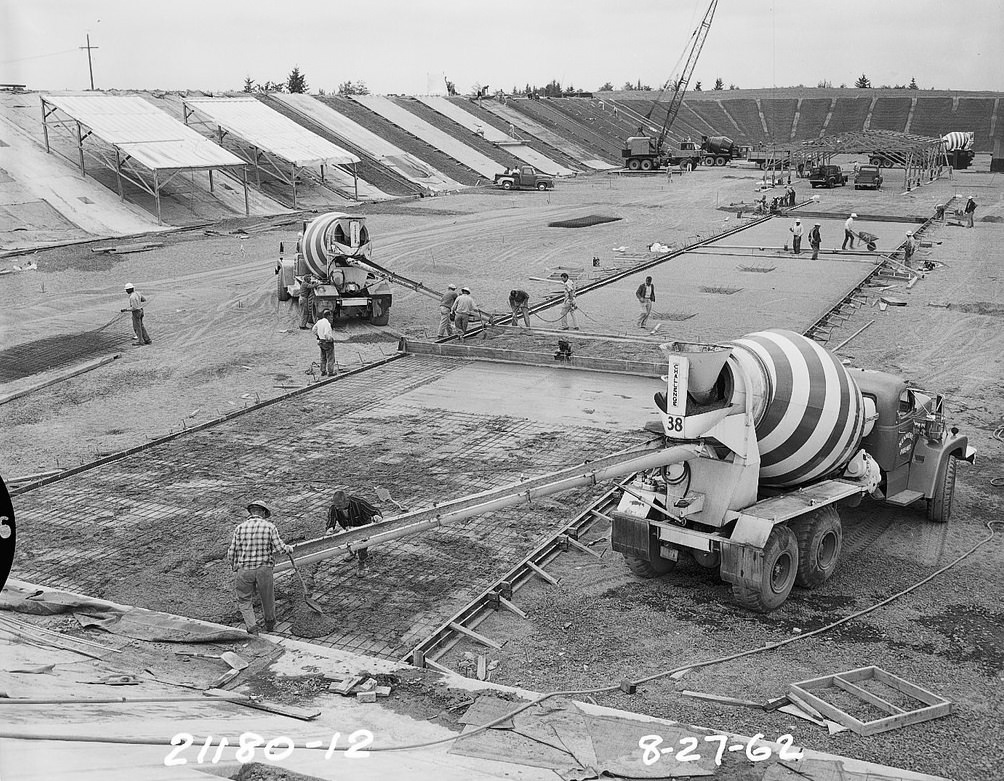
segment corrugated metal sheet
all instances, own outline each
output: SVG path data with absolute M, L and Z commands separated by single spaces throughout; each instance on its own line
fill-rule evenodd
M 223 128 L 259 148 L 274 154 L 299 166 L 327 164 L 341 165 L 359 162 L 360 158 L 313 133 L 254 98 L 234 97 L 230 98 L 211 98 L 185 99 L 185 104 L 207 116 Z
M 120 149 L 142 165 L 152 170 L 199 168 L 245 165 L 245 161 L 207 139 L 175 118 L 138 96 L 82 95 L 44 95 L 43 99 L 91 129 L 98 138 Z

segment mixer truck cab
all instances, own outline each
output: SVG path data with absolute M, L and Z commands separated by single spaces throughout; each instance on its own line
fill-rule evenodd
M 843 538 L 837 502 L 858 503 L 866 494 L 899 506 L 927 499 L 929 519 L 942 522 L 949 520 L 957 462 L 974 458 L 966 437 L 946 428 L 943 401 L 908 387 L 904 380 L 884 373 L 849 370 L 818 343 L 791 331 L 769 330 L 721 344 L 670 343 L 662 346 L 668 365 L 665 390 L 656 394 L 666 447 L 688 453 L 669 466 L 636 477 L 626 488 L 612 519 L 611 544 L 636 574 L 649 578 L 669 572 L 684 554 L 730 583 L 735 601 L 749 609 L 766 613 L 782 605 L 794 585 L 812 589 L 831 577 L 839 561 Z

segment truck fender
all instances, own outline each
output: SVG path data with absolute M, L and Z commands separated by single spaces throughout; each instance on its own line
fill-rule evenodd
M 920 434 L 914 449 L 907 488 L 923 493 L 924 497 L 930 499 L 943 478 L 951 456 L 973 463 L 975 459 L 975 451 L 968 446 L 968 436 L 951 436 L 942 443 L 932 444 Z
M 763 548 L 744 544 L 735 544 L 731 542 L 722 542 L 721 551 L 721 559 L 720 576 L 723 581 L 733 584 L 737 584 L 743 581 L 749 582 L 758 580 L 762 574 L 763 562 Z

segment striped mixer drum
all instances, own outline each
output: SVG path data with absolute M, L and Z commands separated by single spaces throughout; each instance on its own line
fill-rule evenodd
M 733 355 L 742 368 L 748 396 L 752 394 L 755 429 L 761 457 L 760 484 L 773 487 L 790 487 L 829 476 L 847 464 L 860 446 L 865 420 L 863 399 L 859 389 L 839 360 L 814 341 L 794 332 L 773 329 L 750 334 L 727 344 L 734 348 Z
M 371 247 L 364 218 L 336 212 L 322 215 L 314 219 L 306 226 L 300 242 L 300 248 L 306 266 L 305 270 L 321 278 L 327 276 L 329 262 L 335 258 L 357 258 L 365 260 L 369 257 Z

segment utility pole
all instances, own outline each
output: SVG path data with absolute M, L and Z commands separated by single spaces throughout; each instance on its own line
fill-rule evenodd
M 91 56 L 91 50 L 99 48 L 100 47 L 90 45 L 89 36 L 89 32 L 86 36 L 87 44 L 85 47 L 77 47 L 82 50 L 86 49 L 87 51 L 90 80 L 90 90 L 92 91 L 96 88 L 94 87 L 93 70 Z

